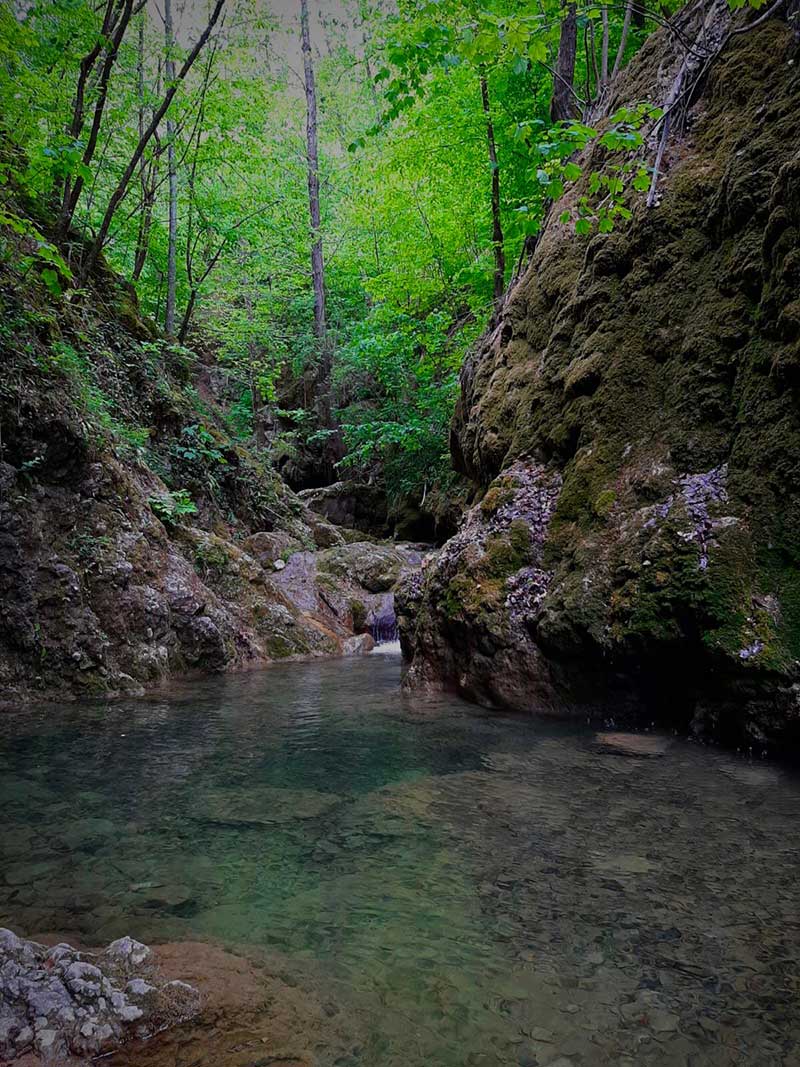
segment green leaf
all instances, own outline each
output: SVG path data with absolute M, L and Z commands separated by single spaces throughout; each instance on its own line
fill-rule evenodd
M 579 235 L 588 235 L 591 231 L 591 222 L 587 219 L 578 219 L 575 223 L 575 232 Z
M 59 276 L 57 271 L 51 268 L 44 268 L 41 273 L 41 278 L 48 290 L 55 296 L 61 296 L 62 290 L 59 280 Z
M 581 177 L 582 169 L 577 163 L 569 162 L 563 166 L 563 174 L 566 181 L 576 181 Z
M 529 44 L 528 49 L 528 55 L 531 61 L 535 63 L 543 63 L 547 61 L 548 55 L 548 50 L 545 41 L 539 38 L 533 38 Z

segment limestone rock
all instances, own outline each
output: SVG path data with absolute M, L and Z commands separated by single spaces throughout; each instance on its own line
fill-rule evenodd
M 21 939 L 8 930 L 0 929 L 0 1061 L 12 1063 L 32 1048 L 49 1062 L 64 1062 L 73 1056 L 81 1063 L 109 1051 L 132 1038 L 140 1039 L 196 1015 L 201 1005 L 200 995 L 190 986 L 180 982 L 160 982 L 152 965 L 150 948 L 128 937 L 116 940 L 97 956 L 80 952 L 65 944 L 48 947 Z
M 744 35 L 721 35 L 724 44 L 687 116 L 688 135 L 665 169 L 657 211 L 638 201 L 629 224 L 583 240 L 559 220 L 587 190 L 579 181 L 551 211 L 528 262 L 464 365 L 450 444 L 457 469 L 472 480 L 478 502 L 424 576 L 403 584 L 397 598 L 402 640 L 410 660 L 409 685 L 449 686 L 486 705 L 627 722 L 661 722 L 750 746 L 796 738 L 800 714 L 800 623 L 795 609 L 800 558 L 800 411 L 795 400 L 798 377 L 796 264 L 800 253 L 800 172 L 792 123 L 800 105 L 793 32 L 785 21 L 771 18 Z M 615 87 L 615 105 L 664 97 L 685 56 L 663 32 L 635 56 Z M 707 13 L 724 29 L 730 12 L 716 0 Z M 603 162 L 586 156 L 586 176 Z M 746 106 L 738 98 L 743 78 L 748 82 Z

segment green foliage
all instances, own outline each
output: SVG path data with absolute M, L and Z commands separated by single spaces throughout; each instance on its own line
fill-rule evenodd
M 607 233 L 626 219 L 652 182 L 644 142 L 664 117 L 650 104 L 619 110 L 602 129 L 549 119 L 554 65 L 565 7 L 560 0 L 543 0 L 535 8 L 519 0 L 402 0 L 391 10 L 368 0 L 324 25 L 325 48 L 314 50 L 320 103 L 320 168 L 329 340 L 334 362 L 334 397 L 347 452 L 341 469 L 382 466 L 393 495 L 423 495 L 448 477 L 447 434 L 463 355 L 492 314 L 495 248 L 490 203 L 492 180 L 498 175 L 505 262 L 515 262 L 526 238 L 537 232 L 551 203 L 579 181 L 582 189 L 560 219 L 580 234 Z M 224 395 L 227 428 L 240 441 L 252 436 L 267 407 L 283 429 L 272 441 L 273 454 L 329 437 L 309 391 L 320 355 L 313 329 L 305 142 L 305 100 L 297 91 L 284 35 L 297 40 L 293 15 L 267 16 L 259 0 L 229 0 L 230 12 L 174 99 L 169 114 L 178 169 L 177 304 L 212 343 L 202 356 Z M 103 6 L 84 0 L 49 0 L 0 7 L 0 251 L 21 273 L 37 276 L 53 298 L 81 302 L 72 269 L 84 235 L 92 235 L 163 88 L 164 28 L 149 6 L 129 26 L 112 71 L 96 151 L 88 166 L 84 159 L 100 89 L 97 76 L 86 83 L 86 115 L 77 136 L 71 126 L 81 60 L 99 44 Z M 149 144 L 110 231 L 109 265 L 135 281 L 141 310 L 163 323 L 167 266 L 167 127 Z M 152 460 L 149 432 L 125 417 L 82 353 L 64 343 L 49 350 L 44 370 L 63 375 L 94 424 L 127 456 Z M 209 486 L 227 462 L 199 394 L 195 415 L 182 410 L 183 431 L 160 459 L 187 484 Z M 623 37 L 624 5 L 578 5 L 579 43 L 574 92 L 583 104 L 601 90 L 586 42 L 599 42 L 606 14 L 612 63 Z M 189 348 L 160 340 L 140 345 L 150 379 L 162 385 L 165 406 L 174 406 L 167 377 L 186 390 L 200 363 Z M 85 183 L 67 243 L 46 237 L 66 184 Z M 181 43 L 197 35 L 191 5 L 177 5 Z M 489 163 L 482 81 L 487 89 L 497 162 Z M 653 26 L 631 27 L 621 58 L 628 59 Z
M 379 304 L 353 332 L 350 342 L 339 352 L 338 379 L 348 382 L 349 403 L 338 412 L 348 453 L 341 466 L 366 465 L 378 459 L 383 465 L 390 493 L 397 497 L 441 480 L 450 466 L 446 443 L 448 426 L 457 389 L 457 375 L 465 345 L 475 330 L 460 330 L 455 344 L 449 334 L 453 324 L 448 312 L 432 312 L 422 320 Z
M 150 508 L 166 527 L 174 527 L 180 524 L 181 520 L 187 516 L 196 514 L 198 509 L 187 490 L 183 489 L 179 489 L 159 495 L 151 496 L 149 500 Z
M 216 445 L 216 438 L 205 426 L 194 424 L 186 427 L 182 430 L 181 437 L 174 447 L 174 452 L 177 457 L 191 462 L 199 460 L 224 465 L 228 462 L 220 449 Z

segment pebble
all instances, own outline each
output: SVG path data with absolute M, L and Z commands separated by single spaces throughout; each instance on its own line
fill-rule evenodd
M 679 1025 L 679 1018 L 677 1015 L 663 1011 L 648 1012 L 648 1021 L 651 1029 L 657 1033 L 672 1032 L 677 1030 Z

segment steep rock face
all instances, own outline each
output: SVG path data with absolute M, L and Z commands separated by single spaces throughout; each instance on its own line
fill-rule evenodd
M 370 641 L 355 637 L 350 616 L 300 607 L 276 581 L 290 556 L 343 547 L 345 535 L 302 503 L 260 457 L 231 435 L 198 353 L 160 341 L 140 317 L 130 291 L 105 267 L 81 290 L 55 301 L 34 278 L 13 273 L 25 247 L 0 260 L 0 706 L 24 699 L 59 699 L 139 692 L 178 673 L 226 670 L 285 657 L 365 651 Z M 1 231 L 4 242 L 24 244 L 24 238 Z M 355 598 L 360 587 L 348 580 L 347 595 Z
M 411 666 L 408 682 L 452 685 L 486 703 L 530 710 L 652 713 L 732 738 L 800 734 L 800 702 L 796 685 L 800 640 L 800 164 L 797 148 L 800 78 L 796 37 L 785 22 L 772 18 L 747 33 L 732 35 L 712 65 L 690 112 L 687 132 L 668 151 L 658 206 L 637 205 L 633 220 L 608 236 L 578 237 L 557 219 L 580 188 L 555 207 L 526 269 L 509 293 L 494 325 L 465 366 L 451 443 L 456 465 L 477 483 L 481 500 L 435 564 L 404 588 L 400 603 L 401 631 Z M 618 101 L 660 100 L 676 62 L 666 37 L 656 34 L 632 64 L 617 92 Z
M 354 632 L 351 617 L 305 609 L 280 587 L 284 559 L 255 551 L 267 539 L 285 538 L 287 557 L 315 557 L 313 535 L 318 526 L 304 526 L 301 511 L 289 533 L 255 534 L 240 545 L 235 539 L 189 523 L 166 524 L 151 510 L 152 493 L 165 489 L 150 473 L 129 470 L 108 455 L 79 472 L 73 485 L 28 484 L 11 464 L 0 465 L 5 488 L 0 499 L 0 702 L 23 698 L 68 698 L 121 692 L 136 693 L 173 675 L 195 670 L 218 671 L 291 656 L 335 654 L 358 649 L 346 644 Z M 325 538 L 339 539 L 336 529 L 329 526 Z

